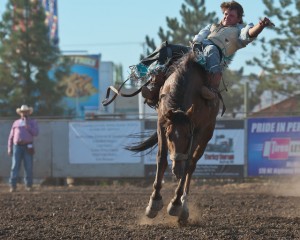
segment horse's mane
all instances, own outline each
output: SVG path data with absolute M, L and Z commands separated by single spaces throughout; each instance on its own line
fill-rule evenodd
M 167 77 L 168 77 L 175 72 L 180 75 L 183 75 L 187 70 L 188 65 L 187 63 L 196 61 L 195 60 L 195 55 L 193 51 L 189 51 L 188 53 L 182 55 L 182 57 L 181 57 L 170 66 L 167 73 Z
M 168 96 L 167 107 L 170 109 L 175 109 L 173 110 L 179 109 L 184 110 L 182 104 L 183 104 L 184 96 L 186 90 L 190 80 L 191 72 L 190 70 L 193 68 L 200 69 L 198 70 L 202 72 L 200 74 L 205 72 L 204 68 L 199 64 L 195 62 L 195 52 L 191 51 L 182 56 L 182 57 L 171 65 L 168 70 L 167 76 L 169 77 L 173 74 L 174 74 L 173 81 L 171 87 L 170 92 Z

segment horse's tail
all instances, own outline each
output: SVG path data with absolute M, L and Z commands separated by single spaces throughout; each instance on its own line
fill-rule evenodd
M 141 142 L 135 144 L 137 145 L 127 146 L 126 145 L 125 149 L 134 152 L 141 152 L 153 147 L 158 144 L 158 138 L 156 130 L 150 137 L 143 141 Z

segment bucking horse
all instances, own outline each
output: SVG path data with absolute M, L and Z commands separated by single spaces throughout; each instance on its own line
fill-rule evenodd
M 188 197 L 191 179 L 196 166 L 197 161 L 201 158 L 209 141 L 212 137 L 215 128 L 216 118 L 219 111 L 220 98 L 220 94 L 216 93 L 218 97 L 211 99 L 207 99 L 200 94 L 203 87 L 209 86 L 206 71 L 200 64 L 195 61 L 195 51 L 191 51 L 183 56 L 170 67 L 168 77 L 160 91 L 159 102 L 157 109 L 158 118 L 157 123 L 157 131 L 147 139 L 139 143 L 132 146 L 128 146 L 127 149 L 136 152 L 140 152 L 151 148 L 157 144 L 158 148 L 156 158 L 157 169 L 152 192 L 146 211 L 146 216 L 154 219 L 163 207 L 163 201 L 161 193 L 162 183 L 165 171 L 168 165 L 168 153 L 172 163 L 172 172 L 176 177 L 178 184 L 173 197 L 167 207 L 168 214 L 172 216 L 177 216 L 179 221 L 187 221 L 189 216 L 187 197 Z

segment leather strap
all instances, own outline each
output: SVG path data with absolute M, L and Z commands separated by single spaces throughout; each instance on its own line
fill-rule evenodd
M 117 96 L 128 97 L 132 97 L 136 95 L 141 92 L 142 87 L 146 86 L 151 82 L 151 78 L 136 91 L 130 94 L 126 94 L 121 92 L 121 90 L 126 82 L 130 79 L 128 78 L 127 80 L 122 83 L 118 89 L 117 89 L 113 86 L 108 87 L 106 94 L 106 98 L 102 101 L 102 105 L 105 106 L 109 105 L 109 104 L 115 100 Z M 109 99 L 111 90 L 112 91 L 115 93 L 111 99 Z
M 218 90 L 217 94 L 222 103 L 223 106 L 221 115 L 222 117 L 225 112 L 226 110 L 226 107 L 222 96 L 220 92 Z

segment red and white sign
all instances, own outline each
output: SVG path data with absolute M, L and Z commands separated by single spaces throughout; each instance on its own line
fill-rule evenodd
M 288 160 L 289 157 L 300 157 L 300 141 L 294 141 L 289 138 L 273 138 L 269 141 L 264 142 L 263 153 L 263 157 L 267 157 L 270 160 Z

